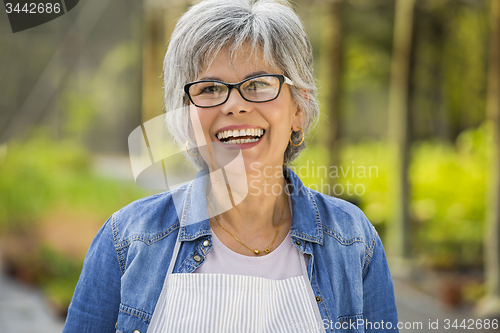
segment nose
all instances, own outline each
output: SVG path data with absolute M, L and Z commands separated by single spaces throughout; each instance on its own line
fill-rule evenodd
M 240 92 L 236 88 L 232 88 L 229 92 L 229 96 L 227 101 L 222 105 L 222 111 L 225 115 L 234 114 L 240 114 L 247 113 L 251 111 L 253 107 L 252 103 L 247 101 L 242 97 Z

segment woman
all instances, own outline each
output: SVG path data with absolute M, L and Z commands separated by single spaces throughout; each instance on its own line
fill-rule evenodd
M 287 167 L 305 147 L 304 138 L 318 114 L 311 47 L 298 17 L 284 1 L 206 0 L 190 8 L 177 23 L 165 57 L 164 70 L 167 125 L 175 137 L 186 149 L 186 156 L 201 170 L 196 179 L 186 186 L 132 203 L 113 215 L 100 230 L 90 248 L 69 310 L 64 332 L 286 332 L 299 331 L 322 332 L 353 332 L 396 331 L 397 317 L 392 284 L 383 248 L 377 233 L 360 210 L 344 201 L 307 189 L 294 172 Z

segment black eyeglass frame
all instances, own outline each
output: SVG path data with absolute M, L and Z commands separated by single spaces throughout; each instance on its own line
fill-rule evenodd
M 292 81 L 289 78 L 282 74 L 262 74 L 260 75 L 252 76 L 238 83 L 232 84 L 217 80 L 203 80 L 191 82 L 184 85 L 184 91 L 187 95 L 192 104 L 200 108 L 209 108 L 219 106 L 225 103 L 229 99 L 232 89 L 235 88 L 243 99 L 249 102 L 256 103 L 261 103 L 268 102 L 274 100 L 278 98 L 282 88 L 283 84 L 286 83 L 292 86 L 294 85 Z M 215 82 L 220 83 L 228 87 L 228 92 L 225 100 L 219 104 L 208 106 L 201 106 L 196 104 L 193 100 L 189 92 L 189 88 L 193 85 L 198 83 L 202 83 L 204 82 Z M 279 82 L 279 88 L 277 93 L 274 98 L 262 101 L 255 101 L 247 99 L 242 93 L 240 89 L 241 85 L 248 81 L 260 77 L 274 77 L 278 78 Z

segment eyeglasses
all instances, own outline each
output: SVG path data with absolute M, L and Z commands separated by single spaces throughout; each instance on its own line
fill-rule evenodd
M 192 82 L 184 85 L 184 90 L 193 104 L 198 107 L 205 108 L 219 106 L 227 101 L 233 88 L 237 89 L 243 99 L 250 102 L 261 103 L 271 101 L 277 98 L 279 95 L 283 84 L 293 85 L 293 82 L 286 76 L 279 74 L 264 74 L 248 78 L 238 83 L 231 84 L 215 80 L 204 80 Z

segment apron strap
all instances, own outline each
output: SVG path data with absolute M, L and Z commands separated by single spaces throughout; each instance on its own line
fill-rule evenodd
M 179 251 L 181 243 L 180 238 L 183 222 L 186 217 L 186 207 L 188 200 L 188 195 L 190 194 L 190 190 L 193 184 L 191 183 L 184 202 L 181 219 L 180 220 L 179 230 L 173 252 L 167 272 L 164 281 L 161 292 L 154 310 L 151 321 L 148 327 L 147 333 L 161 333 L 163 329 L 164 325 L 165 316 L 168 281 L 169 276 L 173 273 L 173 271 Z
M 147 333 L 157 333 L 161 332 L 161 327 L 163 327 L 163 319 L 165 318 L 165 314 L 167 293 L 168 277 L 172 274 L 173 270 L 180 247 L 180 242 L 177 238 L 174 250 L 173 255 L 169 265 L 162 289 L 158 300 L 150 323 L 148 328 Z

